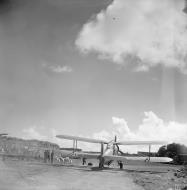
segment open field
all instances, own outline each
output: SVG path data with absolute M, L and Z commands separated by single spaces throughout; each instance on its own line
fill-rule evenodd
M 174 172 L 178 169 L 178 167 L 158 164 L 150 164 L 146 165 L 143 163 L 137 163 L 135 164 L 129 163 L 125 165 L 124 170 L 117 169 L 115 165 L 111 166 L 113 168 L 104 169 L 103 171 L 97 170 L 94 166 L 93 168 L 89 167 L 81 166 L 80 160 L 74 160 L 72 165 L 68 165 L 64 166 L 57 164 L 45 164 L 41 162 L 22 161 L 18 160 L 6 159 L 3 162 L 0 157 L 0 190 L 97 190 L 124 190 L 161 189 L 166 190 L 164 189 L 174 188 L 175 183 L 181 185 L 186 183 L 186 178 L 178 178 L 174 176 Z

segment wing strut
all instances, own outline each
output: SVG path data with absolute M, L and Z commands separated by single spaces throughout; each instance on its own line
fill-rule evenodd
M 73 153 L 77 151 L 77 140 L 73 140 Z
M 104 153 L 104 143 L 101 143 L 101 155 L 105 154 Z
M 149 144 L 149 156 L 148 154 L 149 158 L 148 160 L 150 161 L 151 151 L 151 144 Z
M 104 164 L 105 160 L 103 156 L 104 152 L 104 144 L 105 143 L 101 142 L 101 153 L 99 157 L 98 156 L 99 162 L 99 167 L 101 170 L 104 166 Z
M 73 154 L 75 151 L 75 140 L 73 140 Z

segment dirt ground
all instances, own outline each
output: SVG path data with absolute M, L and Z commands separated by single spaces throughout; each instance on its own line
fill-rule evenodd
M 187 188 L 187 179 L 186 175 L 175 175 L 179 173 L 179 171 L 184 167 L 178 166 L 169 165 L 161 164 L 146 164 L 138 165 L 134 164 L 136 165 L 126 165 L 125 170 L 128 173 L 132 176 L 134 182 L 139 185 L 143 187 L 146 190 L 178 190 L 185 189 L 186 186 Z
M 72 165 L 60 165 L 56 163 L 52 165 L 49 162 L 48 164 L 40 162 L 14 160 L 10 159 L 5 159 L 3 162 L 0 157 L 0 190 L 117 190 L 140 190 L 147 189 L 145 190 L 161 189 L 165 190 L 178 189 L 182 189 L 187 182 L 186 178 L 174 176 L 174 173 L 180 168 L 178 167 L 165 165 L 153 164 L 136 163 L 136 164 L 129 163 L 125 165 L 123 170 L 120 170 L 114 165 L 101 171 L 95 167 L 81 166 L 81 160 L 74 160 Z

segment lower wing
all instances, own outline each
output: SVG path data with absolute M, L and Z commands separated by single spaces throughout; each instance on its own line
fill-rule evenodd
M 122 161 L 122 162 L 130 160 L 139 161 L 148 161 L 153 162 L 164 163 L 168 163 L 172 161 L 173 161 L 173 159 L 166 157 L 149 157 L 151 158 L 147 157 L 133 157 L 113 155 L 107 155 L 103 157 L 108 160 L 118 161 Z
M 92 158 L 99 159 L 97 158 L 101 155 L 99 154 L 90 153 L 78 152 L 73 153 L 76 154 L 74 155 L 81 158 L 94 159 Z

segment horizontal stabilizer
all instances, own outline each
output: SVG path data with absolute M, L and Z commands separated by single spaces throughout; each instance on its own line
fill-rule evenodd
M 115 142 L 114 144 L 123 145 L 163 145 L 168 143 L 165 141 L 117 141 L 119 142 Z
M 86 142 L 95 143 L 102 143 L 107 144 L 108 142 L 101 140 L 88 138 L 75 136 L 65 135 L 58 135 L 55 137 L 63 139 L 74 140 Z

